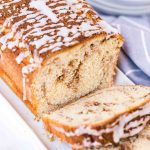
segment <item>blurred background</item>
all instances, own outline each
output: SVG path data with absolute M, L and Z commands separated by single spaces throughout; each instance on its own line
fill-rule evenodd
M 118 28 L 118 30 L 123 36 L 125 40 L 121 53 L 118 66 L 121 71 L 131 80 L 136 84 L 149 85 L 150 87 L 150 0 L 87 0 L 94 8 L 101 17 L 109 23 L 116 28 Z

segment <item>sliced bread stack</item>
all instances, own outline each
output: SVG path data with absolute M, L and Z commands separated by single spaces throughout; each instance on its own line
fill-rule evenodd
M 87 96 L 82 98 L 77 101 L 51 113 L 43 116 L 43 120 L 45 123 L 46 129 L 52 133 L 55 136 L 59 138 L 63 141 L 65 141 L 71 144 L 73 148 L 78 149 L 107 146 L 117 144 L 122 140 L 135 135 L 142 131 L 150 119 L 150 87 L 138 86 L 115 86 L 110 88 L 99 90 Z

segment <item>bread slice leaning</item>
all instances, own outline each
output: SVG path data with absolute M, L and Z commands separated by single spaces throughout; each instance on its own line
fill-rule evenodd
M 91 147 L 95 147 L 106 146 L 114 144 L 119 143 L 121 139 L 124 139 L 135 135 L 141 131 L 145 126 L 150 119 L 150 87 L 138 86 L 116 86 L 98 91 L 81 99 L 71 104 L 67 105 L 60 109 L 52 113 L 43 115 L 43 120 L 45 124 L 46 129 L 52 134 L 57 137 L 61 140 L 70 143 L 74 148 L 79 149 Z

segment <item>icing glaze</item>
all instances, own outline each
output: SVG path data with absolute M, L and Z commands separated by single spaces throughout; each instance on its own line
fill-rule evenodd
M 67 2 L 70 6 L 71 5 L 79 2 L 76 0 L 67 0 Z
M 83 141 L 83 145 L 87 146 L 85 147 L 89 147 L 93 146 L 94 147 L 99 147 L 103 145 L 101 143 L 96 141 L 92 142 L 91 141 L 89 138 L 85 138 Z
M 128 114 L 125 114 L 121 116 L 115 121 L 111 124 L 107 125 L 105 129 L 96 130 L 91 128 L 91 127 L 86 126 L 82 126 L 78 128 L 73 132 L 68 132 L 61 128 L 54 126 L 52 127 L 56 130 L 63 133 L 67 136 L 70 137 L 74 136 L 78 136 L 86 134 L 96 136 L 101 140 L 104 138 L 102 136 L 105 132 L 105 134 L 109 133 L 113 133 L 113 139 L 114 143 L 118 143 L 122 138 L 126 138 L 137 134 L 138 133 L 145 127 L 147 123 L 150 119 L 150 103 L 148 103 L 141 107 L 137 110 Z M 83 145 L 89 146 L 88 145 L 90 144 L 89 141 L 83 141 Z M 140 117 L 140 119 L 137 119 L 137 117 Z M 101 144 L 100 141 L 99 142 L 98 140 L 99 144 Z
M 111 26 L 106 22 L 102 20 L 103 21 L 99 22 L 99 24 L 103 29 L 105 32 L 110 33 L 112 32 L 117 34 L 118 32 L 119 31 L 115 28 Z
M 57 23 L 58 21 L 58 19 L 55 13 L 51 12 L 53 11 L 45 4 L 49 1 L 48 0 L 42 1 L 44 0 L 37 0 L 39 1 L 35 0 L 32 0 L 30 4 L 30 7 L 33 8 L 34 8 L 40 11 L 40 13 L 44 14 L 45 15 L 53 21 L 51 22 Z
M 107 147 L 113 145 L 110 143 L 106 143 L 108 144 L 103 145 L 99 142 L 95 141 L 96 142 L 92 142 L 88 139 L 86 137 L 83 141 L 83 142 L 82 146 L 81 144 L 74 144 L 70 145 L 73 147 L 71 148 L 78 149 L 83 149 L 85 147 L 93 147 L 97 148 L 102 147 Z
M 21 52 L 16 58 L 17 63 L 20 64 L 23 60 L 25 58 L 30 55 L 30 52 L 28 51 L 24 52 Z

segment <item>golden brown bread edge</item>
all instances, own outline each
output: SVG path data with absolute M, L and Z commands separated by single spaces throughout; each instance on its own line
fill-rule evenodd
M 17 63 L 15 59 L 16 57 L 10 50 L 6 49 L 6 50 L 2 52 L 0 49 L 0 76 L 9 86 L 16 94 L 20 99 L 23 99 L 23 95 L 22 78 L 22 71 L 21 73 L 22 66 L 24 66 L 26 62 L 24 60 L 19 66 Z M 40 71 L 40 68 L 39 68 L 31 74 L 28 75 L 29 82 L 27 86 L 27 96 L 28 100 L 23 101 L 34 114 L 34 115 L 38 117 L 38 101 L 34 95 L 35 94 L 32 94 L 32 98 L 31 96 L 32 101 L 30 101 L 28 97 L 30 88 L 30 86 L 32 83 L 37 72 Z M 105 32 L 100 33 L 102 34 L 91 36 L 93 37 L 82 39 L 82 42 L 70 47 L 62 49 L 59 51 L 52 53 L 51 52 L 46 56 L 45 56 L 46 58 L 42 64 L 43 67 L 47 62 L 48 60 L 57 55 L 60 53 L 62 53 L 71 50 L 71 48 L 74 48 L 79 45 L 84 43 L 93 38 L 95 38 L 99 36 L 103 37 L 104 40 L 107 35 Z M 109 38 L 113 38 L 117 40 L 121 43 L 123 43 L 123 37 L 119 34 L 115 34 L 117 35 L 113 35 Z M 34 92 L 32 90 L 31 93 L 32 93 Z M 114 77 L 115 79 L 115 75 L 114 73 Z M 113 80 L 112 83 L 113 85 Z
M 70 126 L 60 123 L 56 121 L 57 119 L 56 120 L 52 120 L 45 115 L 42 119 L 44 123 L 45 127 L 46 130 L 55 137 L 56 137 L 62 141 L 64 141 L 72 145 L 73 147 L 73 149 L 77 149 L 81 150 L 84 148 L 83 143 L 84 140 L 88 138 L 90 141 L 92 143 L 96 141 L 102 143 L 103 146 L 108 146 L 108 144 L 116 145 L 113 140 L 113 133 L 107 133 L 103 135 L 104 140 L 103 138 L 102 140 L 98 138 L 100 136 L 96 136 L 88 134 L 84 134 L 76 136 L 68 136 L 64 134 L 66 133 L 61 132 L 62 130 L 66 132 L 73 133 L 78 129 L 81 127 L 79 126 Z M 88 127 L 97 131 L 99 131 L 99 129 L 104 129 L 108 126 L 107 125 L 114 123 L 120 117 L 125 114 L 127 115 L 140 109 L 138 108 L 141 107 L 150 102 L 150 94 L 145 100 L 145 101 L 139 104 L 138 104 L 131 108 L 130 106 L 128 109 L 128 111 L 121 112 L 117 114 L 117 115 L 110 119 L 102 122 L 98 122 L 94 124 L 94 123 L 90 125 L 84 125 L 85 128 Z M 135 120 L 139 120 L 140 119 L 139 115 L 138 117 L 131 120 L 131 122 Z M 74 145 L 78 145 L 82 147 L 80 148 L 75 148 Z
M 2 79 L 11 89 L 21 100 L 22 98 L 22 94 L 20 90 L 18 88 L 13 80 L 0 68 L 0 76 Z M 30 109 L 32 113 L 36 116 L 37 115 L 36 108 L 35 110 L 30 101 L 26 100 L 27 101 L 23 101 L 25 105 L 29 108 L 29 111 Z

